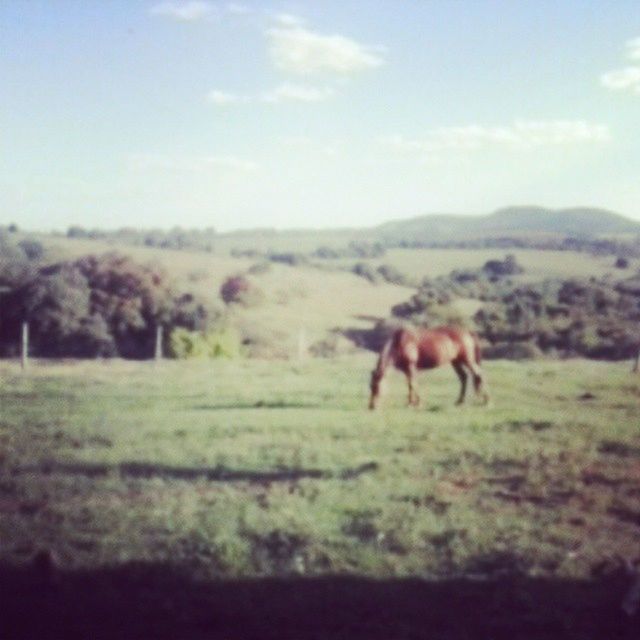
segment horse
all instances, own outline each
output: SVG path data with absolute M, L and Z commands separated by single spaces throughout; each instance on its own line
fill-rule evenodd
M 408 405 L 418 406 L 420 399 L 415 389 L 415 377 L 418 369 L 431 369 L 448 364 L 452 365 L 460 381 L 461 389 L 456 404 L 462 404 L 465 400 L 468 372 L 471 374 L 476 394 L 482 398 L 484 405 L 488 403 L 489 397 L 484 387 L 481 367 L 481 353 L 477 335 L 465 329 L 443 326 L 430 329 L 420 328 L 412 329 L 402 328 L 395 330 L 383 347 L 378 359 L 376 367 L 372 372 L 370 385 L 371 393 L 369 405 L 370 410 L 375 409 L 380 394 L 382 381 L 388 366 L 392 365 L 405 374 L 408 384 Z

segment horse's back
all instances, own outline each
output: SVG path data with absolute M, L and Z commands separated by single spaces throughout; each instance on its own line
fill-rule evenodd
M 421 369 L 428 369 L 459 361 L 474 360 L 475 348 L 475 340 L 471 332 L 463 328 L 446 326 L 439 326 L 434 328 L 422 329 L 412 329 L 402 328 L 395 331 L 392 337 L 392 350 L 394 363 L 401 368 L 408 363 L 414 363 Z
M 425 329 L 420 332 L 419 339 L 421 358 L 420 368 L 431 368 L 449 363 L 473 361 L 475 352 L 475 339 L 472 333 L 465 328 L 446 326 L 440 326 L 429 329 Z

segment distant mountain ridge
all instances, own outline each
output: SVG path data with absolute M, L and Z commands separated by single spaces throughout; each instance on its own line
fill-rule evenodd
M 595 208 L 579 207 L 563 209 L 550 209 L 534 206 L 519 206 L 500 209 L 490 214 L 478 216 L 466 215 L 436 214 L 420 216 L 415 218 L 385 223 L 375 228 L 376 235 L 387 241 L 414 240 L 424 242 L 445 242 L 502 236 L 515 237 L 533 234 L 584 237 L 609 236 L 627 233 L 640 233 L 640 223 L 608 210 Z

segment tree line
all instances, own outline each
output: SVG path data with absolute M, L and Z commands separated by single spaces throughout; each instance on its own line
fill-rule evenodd
M 13 242 L 4 234 L 0 234 L 0 302 L 2 313 L 0 320 L 0 356 L 17 356 L 22 322 L 29 322 L 31 346 L 35 354 L 45 357 L 105 357 L 148 358 L 153 352 L 157 328 L 163 327 L 168 340 L 172 329 L 179 327 L 193 331 L 205 330 L 216 318 L 216 312 L 204 300 L 189 292 L 176 290 L 166 272 L 161 267 L 141 264 L 126 256 L 115 253 L 86 256 L 76 260 L 45 264 L 30 243 Z

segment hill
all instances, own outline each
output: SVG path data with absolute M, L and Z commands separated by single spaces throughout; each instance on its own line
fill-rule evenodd
M 532 234 L 558 236 L 591 237 L 614 236 L 631 233 L 640 233 L 640 224 L 621 215 L 607 210 L 595 208 L 573 208 L 552 210 L 534 206 L 522 206 L 504 208 L 484 216 L 438 214 L 421 216 L 410 219 L 386 223 L 376 228 L 376 235 L 385 242 L 417 241 L 433 243 L 442 243 L 501 236 L 518 237 Z

